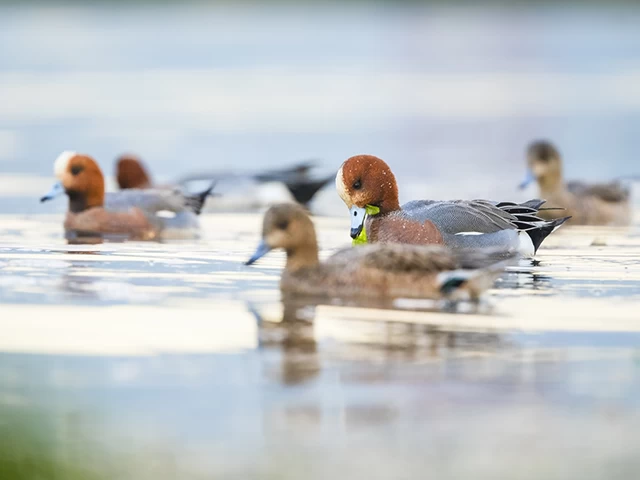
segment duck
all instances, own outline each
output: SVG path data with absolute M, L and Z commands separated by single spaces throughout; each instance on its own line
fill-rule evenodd
M 152 188 L 153 184 L 147 169 L 139 157 L 132 154 L 122 154 L 116 161 L 116 179 L 119 189 L 123 190 L 130 189 L 147 189 Z
M 486 200 L 452 200 L 448 201 L 426 200 L 411 201 L 400 207 L 398 186 L 394 175 L 386 162 L 374 155 L 356 155 L 346 160 L 340 167 L 336 176 L 336 188 L 339 195 L 348 208 L 351 216 L 351 236 L 355 243 L 388 243 L 445 245 L 453 249 L 499 248 L 507 252 L 513 250 L 526 257 L 533 257 L 546 237 L 562 225 L 569 217 L 552 220 L 544 220 L 537 216 L 545 200 L 534 199 L 524 203 L 490 201 Z
M 632 215 L 630 197 L 630 190 L 616 180 L 610 183 L 590 184 L 574 181 L 565 183 L 563 179 L 562 160 L 559 150 L 550 142 L 546 140 L 536 140 L 529 144 L 526 151 L 526 159 L 528 168 L 526 178 L 520 185 L 520 189 L 524 189 L 533 182 L 537 182 L 540 195 L 546 199 L 550 208 L 539 213 L 541 217 L 547 219 L 555 219 L 567 214 L 571 216 L 570 225 L 582 225 L 627 226 L 631 223 Z
M 455 251 L 443 245 L 371 244 L 357 248 L 348 248 L 340 250 L 323 262 L 319 261 L 319 249 L 314 225 L 306 209 L 298 203 L 275 204 L 267 210 L 263 218 L 262 239 L 255 252 L 245 264 L 250 266 L 274 249 L 283 249 L 286 253 L 286 263 L 281 276 L 280 289 L 287 298 L 299 296 L 348 298 L 359 297 L 382 299 L 406 298 L 478 300 L 483 292 L 492 286 L 495 280 L 503 271 L 510 257 L 490 251 Z
M 254 203 L 270 205 L 284 201 L 294 200 L 302 205 L 309 206 L 319 191 L 334 179 L 333 174 L 324 176 L 312 176 L 312 170 L 317 166 L 315 161 L 307 160 L 287 167 L 243 174 L 238 174 L 230 172 L 204 172 L 192 174 L 182 177 L 178 183 L 183 185 L 189 182 L 207 179 L 212 179 L 238 181 L 248 181 L 259 184 L 265 191 L 260 193 L 254 192 L 255 196 Z M 284 191 L 277 190 L 274 185 L 284 186 Z M 246 192 L 242 195 L 246 197 Z
M 124 238 L 131 240 L 159 240 L 175 236 L 192 238 L 197 235 L 199 223 L 197 218 L 212 187 L 195 195 L 186 195 L 177 190 L 133 189 L 119 192 L 105 193 L 104 176 L 97 162 L 89 155 L 66 150 L 55 159 L 54 172 L 58 180 L 47 194 L 41 197 L 41 202 L 49 201 L 65 193 L 68 198 L 68 208 L 64 222 L 65 236 L 69 239 L 84 237 Z
M 310 161 L 306 161 L 287 168 L 270 170 L 252 175 L 258 182 L 273 182 L 275 181 L 283 183 L 297 202 L 303 205 L 308 206 L 317 193 L 326 185 L 330 183 L 333 179 L 333 175 L 328 175 L 323 177 L 315 178 L 311 175 L 312 169 L 316 166 L 314 162 Z

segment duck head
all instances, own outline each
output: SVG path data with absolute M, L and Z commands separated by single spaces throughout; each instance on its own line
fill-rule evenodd
M 119 157 L 116 164 L 116 177 L 118 185 L 120 189 L 143 189 L 150 188 L 152 184 L 148 173 L 140 159 L 133 155 L 127 154 Z
M 265 214 L 263 221 L 262 240 L 254 254 L 245 264 L 250 266 L 273 249 L 283 248 L 287 254 L 287 264 L 286 268 L 295 270 L 304 267 L 313 266 L 318 263 L 318 251 L 316 235 L 314 226 L 305 209 L 297 204 L 278 204 L 269 208 Z
M 366 237 L 364 230 L 364 225 L 367 215 L 385 214 L 399 209 L 398 189 L 395 177 L 386 163 L 381 159 L 372 155 L 357 155 L 346 160 L 339 169 L 336 178 L 336 188 L 340 197 L 349 209 L 351 218 L 351 230 L 350 234 L 355 243 L 366 243 Z
M 562 181 L 562 166 L 561 157 L 559 152 L 554 145 L 547 141 L 535 141 L 530 144 L 527 149 L 527 165 L 528 169 L 526 177 L 520 185 L 520 189 L 523 189 L 535 180 L 542 190 L 551 190 L 558 186 Z
M 67 195 L 69 199 L 69 211 L 76 213 L 95 207 L 101 207 L 104 203 L 104 177 L 97 163 L 87 155 L 66 151 L 59 155 L 54 164 L 54 171 L 58 180 L 49 192 L 40 199 L 42 203 L 63 194 Z

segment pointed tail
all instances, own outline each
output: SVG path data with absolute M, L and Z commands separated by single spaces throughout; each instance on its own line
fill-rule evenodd
M 572 217 L 570 216 L 565 217 L 549 221 L 542 221 L 537 225 L 523 230 L 529 235 L 534 247 L 534 253 L 536 253 L 539 247 L 546 237 L 549 235 Z
M 212 182 L 209 188 L 202 192 L 190 195 L 185 195 L 186 206 L 197 215 L 200 215 L 201 212 L 207 198 L 207 197 L 211 195 L 216 183 L 217 182 Z

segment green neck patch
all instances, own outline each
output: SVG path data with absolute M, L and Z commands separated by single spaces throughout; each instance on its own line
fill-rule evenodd
M 368 243 L 367 238 L 366 229 L 363 221 L 363 227 L 360 233 L 356 238 L 352 240 L 352 245 L 360 245 Z M 366 215 L 376 216 L 380 212 L 380 208 L 375 206 L 369 205 L 365 206 Z M 364 220 L 366 221 L 366 216 Z

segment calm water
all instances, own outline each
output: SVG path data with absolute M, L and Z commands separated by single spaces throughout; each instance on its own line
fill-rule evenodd
M 525 261 L 502 277 L 479 312 L 437 313 L 429 303 L 398 301 L 396 311 L 343 305 L 293 306 L 280 304 L 277 284 L 284 257 L 275 253 L 253 268 L 242 265 L 257 241 L 260 215 L 209 215 L 203 218 L 205 238 L 200 242 L 157 244 L 138 243 L 72 246 L 62 244 L 59 215 L 3 216 L 0 231 L 0 328 L 0 437 L 5 471 L 32 472 L 33 463 L 69 479 L 81 467 L 83 478 L 296 478 L 304 475 L 319 479 L 339 472 L 360 478 L 416 478 L 427 469 L 441 478 L 512 478 L 513 471 L 521 472 L 519 478 L 632 478 L 639 469 L 636 452 L 640 422 L 640 263 L 640 232 L 573 228 L 551 237 L 535 268 Z M 347 218 L 318 218 L 323 256 L 346 243 Z
M 109 174 L 113 158 L 125 149 L 140 152 L 162 180 L 200 169 L 249 169 L 286 164 L 305 157 L 321 158 L 321 168 L 332 172 L 348 155 L 365 151 L 385 157 L 398 173 L 403 198 L 479 196 L 521 199 L 536 193 L 514 191 L 523 170 L 522 150 L 531 137 L 550 134 L 564 149 L 569 175 L 593 178 L 638 174 L 640 116 L 640 12 L 631 10 L 556 10 L 405 9 L 362 5 L 348 8 L 151 7 L 91 8 L 4 7 L 0 9 L 0 397 L 0 478 L 119 478 L 130 479 L 239 478 L 484 478 L 636 478 L 640 469 L 637 453 L 640 427 L 640 220 L 631 229 L 565 228 L 548 239 L 535 267 L 526 261 L 503 275 L 478 311 L 439 312 L 434 304 L 399 301 L 394 310 L 332 305 L 281 305 L 277 283 L 284 256 L 274 253 L 254 268 L 242 265 L 256 246 L 261 222 L 260 214 L 206 214 L 201 241 L 68 246 L 62 240 L 63 201 L 42 206 L 36 200 L 52 181 L 52 161 L 67 147 L 93 153 Z M 323 257 L 348 244 L 346 212 L 331 187 L 314 204 Z

